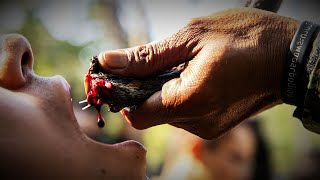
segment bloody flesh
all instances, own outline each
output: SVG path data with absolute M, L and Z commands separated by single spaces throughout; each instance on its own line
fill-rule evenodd
M 110 91 L 112 87 L 111 83 L 107 80 L 105 80 L 97 78 L 92 77 L 90 74 L 91 69 L 89 69 L 88 74 L 85 76 L 84 81 L 85 90 L 87 95 L 87 102 L 97 110 L 98 114 L 98 118 L 97 123 L 99 127 L 104 127 L 105 124 L 104 121 L 103 117 L 101 115 L 101 108 L 103 104 L 107 104 L 107 102 L 104 102 L 99 96 L 99 94 L 104 94 L 104 96 L 110 96 L 109 90 Z

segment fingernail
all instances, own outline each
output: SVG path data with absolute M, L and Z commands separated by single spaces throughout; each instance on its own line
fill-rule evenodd
M 99 61 L 101 65 L 107 68 L 114 69 L 122 69 L 126 67 L 127 67 L 128 63 L 128 59 L 127 54 L 123 51 L 118 50 L 114 50 L 112 51 L 108 51 L 100 53 L 98 57 Z

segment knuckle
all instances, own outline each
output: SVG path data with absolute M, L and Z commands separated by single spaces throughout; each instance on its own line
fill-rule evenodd
M 174 48 L 178 49 L 177 54 L 176 56 L 183 59 L 189 59 L 192 55 L 191 51 L 197 51 L 195 50 L 201 48 L 201 44 L 198 43 L 205 37 L 207 33 L 210 29 L 209 24 L 204 20 L 200 18 L 196 18 L 196 19 L 191 20 L 188 24 L 169 39 L 166 44 L 166 48 L 171 49 L 169 48 Z
M 139 46 L 134 48 L 133 51 L 130 52 L 132 53 L 128 53 L 129 59 L 129 61 L 131 61 L 135 63 L 143 64 L 148 63 L 154 58 L 155 53 L 155 49 L 154 45 L 150 44 L 146 44 L 146 45 Z
M 188 24 L 188 27 L 198 27 L 202 25 L 204 21 L 204 19 L 202 18 L 194 18 L 190 20 Z
M 210 31 L 210 24 L 203 18 L 193 18 L 186 27 L 185 31 L 189 34 L 193 36 L 191 37 L 195 37 L 201 35 L 202 35 Z
M 136 47 L 135 47 L 127 52 L 128 57 L 129 61 L 129 67 L 131 71 L 135 73 L 135 75 L 147 76 L 148 75 L 152 72 L 156 72 L 158 67 L 160 67 L 156 64 L 160 62 L 158 57 L 160 56 L 158 52 L 159 52 L 158 47 L 157 45 L 151 43 L 149 44 L 144 45 Z
M 136 51 L 136 56 L 138 60 L 144 63 L 148 63 L 150 60 L 152 56 L 152 51 L 150 51 L 150 46 L 146 45 L 144 45 L 139 47 L 138 47 Z

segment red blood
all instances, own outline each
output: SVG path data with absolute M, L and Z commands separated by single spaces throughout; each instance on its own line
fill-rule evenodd
M 98 119 L 97 124 L 100 128 L 104 127 L 105 123 L 103 117 L 101 115 L 101 110 L 100 112 L 101 106 L 95 106 L 96 109 L 98 113 Z
M 101 115 L 101 107 L 102 105 L 108 103 L 103 101 L 99 96 L 99 92 L 103 94 L 105 95 L 103 96 L 110 96 L 110 94 L 109 92 L 112 87 L 112 85 L 109 81 L 96 78 L 93 78 L 90 74 L 90 69 L 88 73 L 85 77 L 85 79 L 84 83 L 87 96 L 87 101 L 90 105 L 95 107 L 98 113 L 98 119 L 97 123 L 99 127 L 104 127 L 105 123 L 103 118 Z

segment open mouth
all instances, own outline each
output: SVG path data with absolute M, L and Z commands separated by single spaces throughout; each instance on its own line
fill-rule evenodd
M 87 103 L 87 105 L 81 109 L 84 110 L 93 106 L 97 111 L 98 115 L 97 125 L 100 127 L 104 127 L 105 123 L 103 118 L 101 115 L 101 109 L 104 104 L 106 104 L 111 112 L 119 112 L 121 109 L 126 108 L 133 110 L 140 105 L 146 100 L 153 94 L 161 89 L 163 84 L 172 79 L 180 76 L 180 74 L 184 68 L 183 66 L 163 72 L 158 75 L 143 79 L 131 78 L 118 76 L 113 74 L 109 74 L 103 71 L 100 66 L 98 59 L 95 55 L 91 60 L 90 66 L 87 73 L 84 78 L 84 87 L 87 98 L 79 103 Z M 146 151 L 143 145 L 136 141 L 130 140 L 111 145 L 120 148 L 130 149 L 130 151 L 138 150 L 139 152 Z M 146 175 L 144 179 L 149 179 Z

